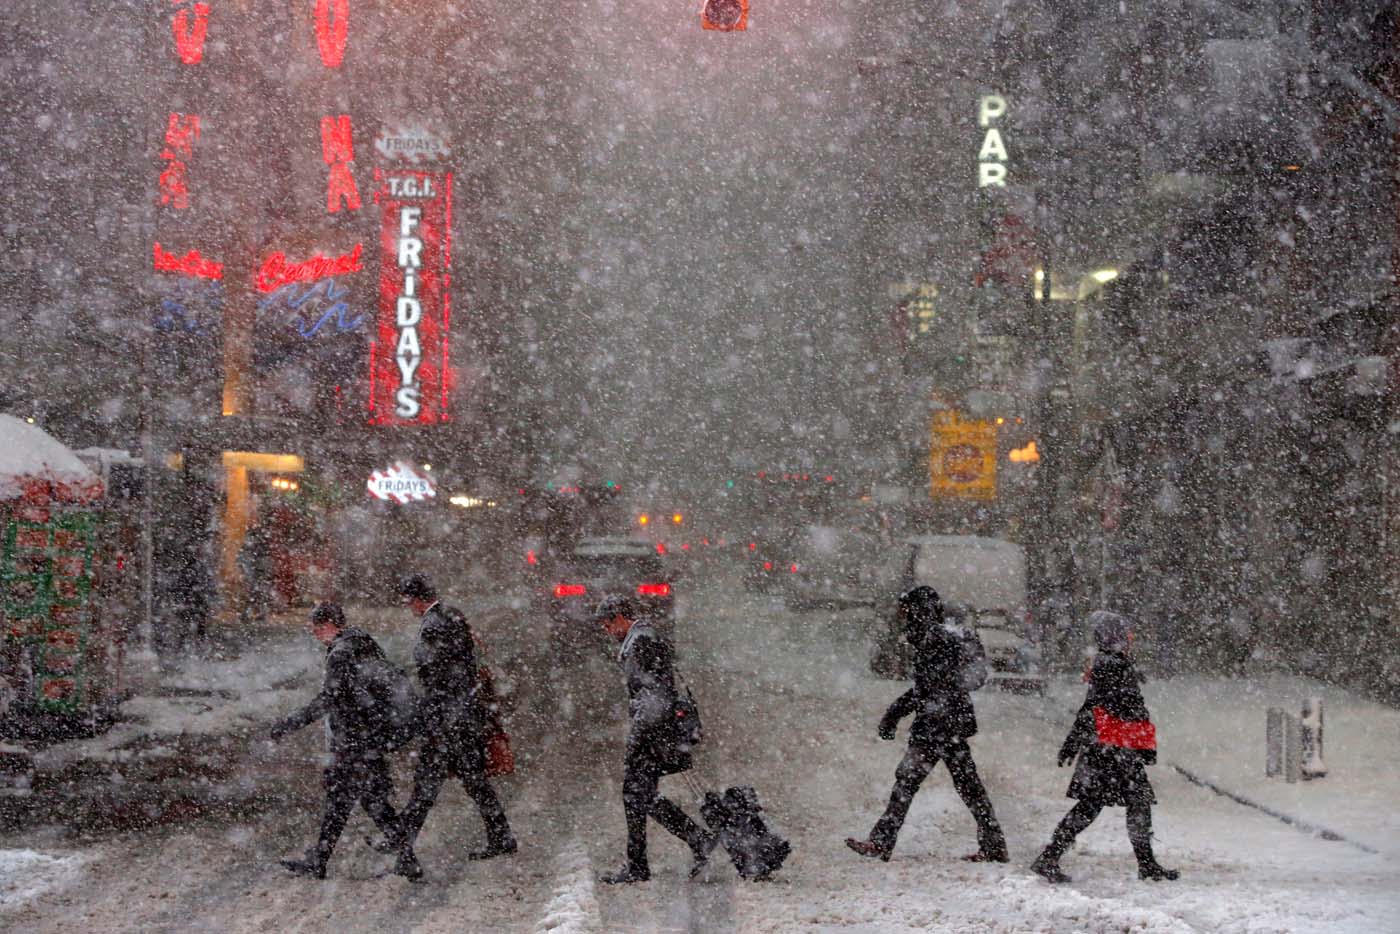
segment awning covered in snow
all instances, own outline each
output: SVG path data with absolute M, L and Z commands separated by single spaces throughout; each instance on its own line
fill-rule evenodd
M 90 502 L 102 498 L 103 492 L 101 480 L 72 451 L 39 427 L 14 416 L 0 414 L 0 501 L 19 500 L 33 503 L 68 502 L 73 503 Z

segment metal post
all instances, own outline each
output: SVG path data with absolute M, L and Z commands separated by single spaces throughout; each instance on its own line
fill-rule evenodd
M 1283 772 L 1283 757 L 1284 711 L 1280 708 L 1272 707 L 1267 709 L 1266 718 L 1266 760 L 1265 771 L 1266 777 L 1277 777 Z
M 1325 777 L 1328 771 L 1323 758 L 1323 705 L 1320 697 L 1312 697 L 1305 701 L 1302 711 L 1301 726 L 1301 777 L 1305 780 Z
M 1297 783 L 1300 777 L 1302 760 L 1301 751 L 1301 729 L 1299 719 L 1289 714 L 1284 714 L 1284 776 L 1287 783 Z

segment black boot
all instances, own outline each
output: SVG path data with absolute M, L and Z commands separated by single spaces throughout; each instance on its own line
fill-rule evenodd
M 1173 881 L 1179 878 L 1179 871 L 1164 868 L 1156 861 L 1152 846 L 1151 810 L 1147 806 L 1130 806 L 1127 813 L 1127 823 L 1130 840 L 1138 865 L 1140 879 L 1148 881 Z
M 315 854 L 309 854 L 305 859 L 285 859 L 279 860 L 279 864 L 293 874 L 322 880 L 326 878 L 326 861 Z
M 852 838 L 846 838 L 845 845 L 850 849 L 860 855 L 875 858 L 888 862 L 891 857 L 891 850 L 871 841 Z
M 468 859 L 476 861 L 487 860 L 501 856 L 515 854 L 519 846 L 513 836 L 497 841 L 489 842 L 485 849 L 468 852 Z
M 1147 864 L 1139 863 L 1139 878 L 1148 881 L 1176 881 L 1180 875 L 1179 870 L 1167 869 L 1158 864 L 1154 861 Z
M 645 866 L 639 867 L 629 866 L 615 873 L 608 873 L 601 876 L 599 881 L 605 884 L 611 885 L 626 884 L 649 881 L 650 877 L 649 868 Z
M 1030 869 L 1052 884 L 1062 884 L 1071 882 L 1070 877 L 1062 871 L 1058 863 L 1059 855 L 1051 848 L 1047 848 L 1031 865 Z

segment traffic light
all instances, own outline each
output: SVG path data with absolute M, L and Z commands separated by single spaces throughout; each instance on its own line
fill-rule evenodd
M 728 31 L 743 31 L 747 29 L 748 0 L 704 0 L 701 15 L 703 28 L 707 30 Z

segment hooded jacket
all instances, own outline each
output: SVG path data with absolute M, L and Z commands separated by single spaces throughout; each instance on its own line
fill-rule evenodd
M 941 624 L 928 624 L 913 646 L 914 686 L 889 707 L 881 722 L 882 732 L 892 732 L 902 718 L 912 713 L 915 717 L 910 732 L 911 742 L 926 748 L 935 748 L 947 742 L 962 740 L 977 734 L 977 723 L 970 695 L 963 682 L 963 648 L 957 635 Z

